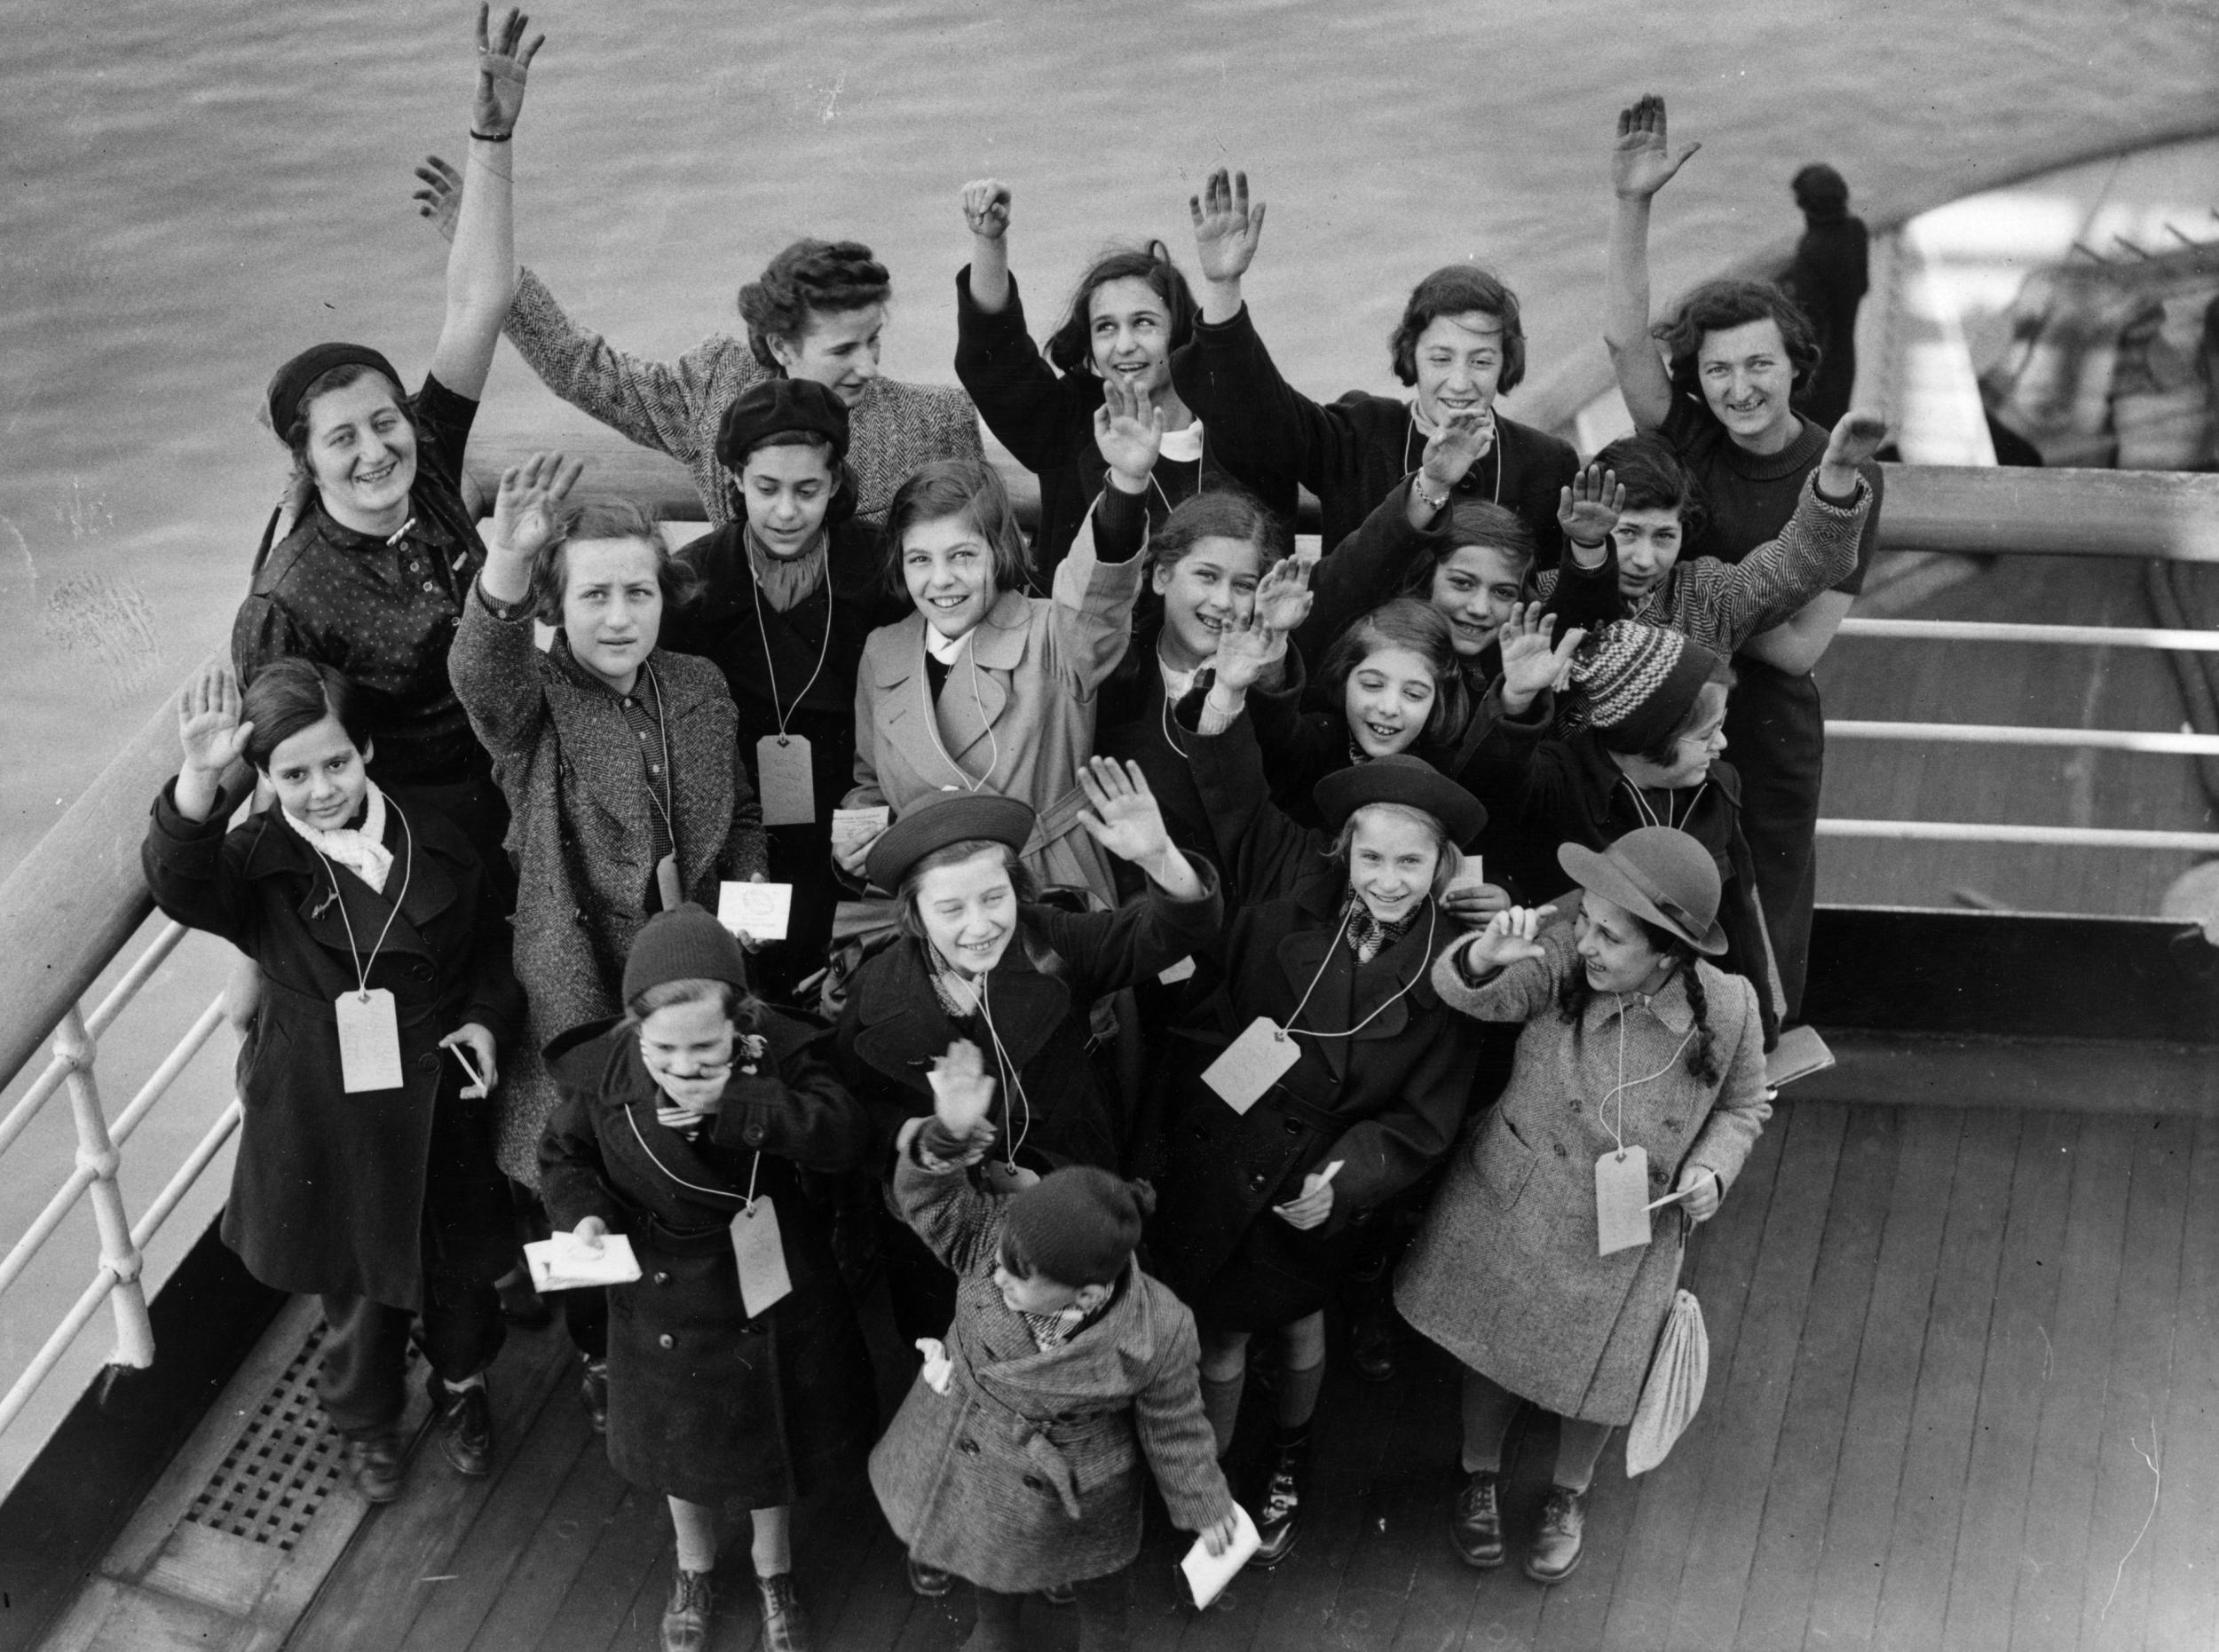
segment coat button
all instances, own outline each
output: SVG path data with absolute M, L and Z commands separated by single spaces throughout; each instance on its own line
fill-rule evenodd
M 1567 1097 L 1568 1109 L 1576 1114 L 1582 1108 L 1582 1100 L 1576 1095 Z
M 439 1056 L 435 1053 L 428 1053 L 417 1058 L 417 1065 L 421 1071 L 429 1073 L 436 1073 L 439 1066 Z
M 1023 1477 L 1023 1483 L 1027 1490 L 1038 1492 L 1046 1490 L 1046 1482 L 1037 1476 L 1029 1474 Z
M 1553 1150 L 1557 1157 L 1560 1159 L 1568 1158 L 1568 1149 L 1560 1142 L 1553 1143 Z
M 1267 1178 L 1263 1174 L 1260 1173 L 1251 1176 L 1249 1182 L 1250 1189 L 1254 1191 L 1262 1191 L 1267 1183 Z
M 659 1286 L 666 1286 L 670 1284 L 671 1277 L 667 1271 L 658 1271 L 653 1276 L 653 1283 Z
M 675 1339 L 670 1333 L 663 1333 L 658 1339 L 659 1345 L 662 1349 L 668 1350 L 675 1348 Z
M 966 1437 L 959 1443 L 959 1449 L 965 1456 L 975 1457 L 980 1455 L 980 1449 L 975 1441 Z
M 750 1126 L 745 1133 L 745 1139 L 751 1145 L 760 1145 L 765 1138 L 765 1131 L 762 1126 Z

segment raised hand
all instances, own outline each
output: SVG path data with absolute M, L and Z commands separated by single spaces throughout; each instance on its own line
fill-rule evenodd
M 1244 695 L 1283 655 L 1284 645 L 1282 635 L 1265 627 L 1258 614 L 1252 614 L 1248 620 L 1231 619 L 1219 635 L 1217 650 L 1211 662 L 1214 676 L 1213 692 L 1219 688 L 1232 695 Z
M 1467 409 L 1452 414 L 1428 439 L 1420 468 L 1425 478 L 1441 493 L 1456 487 L 1473 463 L 1492 447 L 1496 433 L 1492 409 Z
M 1473 975 L 1489 975 L 1520 960 L 1543 959 L 1546 954 L 1535 937 L 1543 921 L 1553 913 L 1554 907 L 1527 908 L 1512 906 L 1495 915 L 1484 930 L 1466 942 L 1463 963 Z
M 1125 492 L 1137 494 L 1144 491 L 1159 454 L 1165 426 L 1164 409 L 1154 406 L 1145 391 L 1114 375 L 1103 380 L 1103 402 L 1095 411 L 1094 422 L 1096 447 Z
M 1012 191 L 999 179 L 986 178 L 967 183 L 962 193 L 962 208 L 967 224 L 974 236 L 994 241 L 1002 240 L 1007 230 L 1011 216 Z
M 1110 852 L 1129 862 L 1146 863 L 1160 856 L 1170 843 L 1160 807 L 1137 763 L 1122 765 L 1113 759 L 1096 756 L 1078 771 L 1078 782 L 1090 806 L 1078 817 L 1082 826 Z
M 936 1058 L 928 1076 L 934 1095 L 936 1118 L 952 1137 L 967 1140 L 986 1121 L 993 1096 L 994 1079 L 984 1073 L 982 1050 L 975 1043 L 959 1039 L 952 1044 L 944 1055 Z
M 1566 538 L 1577 546 L 1599 547 L 1607 541 L 1624 507 L 1625 488 L 1616 481 L 1615 473 L 1592 463 L 1575 475 L 1573 483 L 1560 488 L 1557 518 Z
M 179 735 L 186 769 L 214 780 L 239 759 L 254 723 L 240 722 L 241 692 L 229 665 L 211 662 L 183 692 L 178 703 Z
M 1888 428 L 1883 418 L 1869 411 L 1852 408 L 1834 427 L 1822 461 L 1819 486 L 1830 494 L 1844 496 L 1853 490 L 1857 468 L 1871 461 L 1888 436 Z
M 1561 683 L 1587 633 L 1575 627 L 1552 646 L 1552 635 L 1557 616 L 1544 613 L 1540 603 L 1513 605 L 1510 617 L 1497 634 L 1503 667 L 1501 691 L 1504 709 L 1513 715 L 1521 715 L 1539 694 Z
M 544 34 L 524 39 L 530 19 L 513 8 L 506 15 L 495 37 L 488 34 L 489 4 L 481 0 L 477 26 L 479 71 L 472 113 L 472 133 L 483 137 L 502 138 L 511 134 L 524 102 L 530 63 L 544 42 Z
M 1309 582 L 1312 564 L 1289 556 L 1274 564 L 1260 578 L 1253 601 L 1253 612 L 1259 624 L 1270 632 L 1283 636 L 1298 629 L 1309 615 L 1315 598 Z
M 1214 282 L 1237 282 L 1255 257 L 1265 216 L 1265 204 L 1260 201 L 1251 205 L 1245 172 L 1229 176 L 1221 167 L 1210 174 L 1200 194 L 1189 197 L 1190 215 L 1199 265 L 1204 280 Z
M 1612 179 L 1615 194 L 1622 200 L 1646 202 L 1672 179 L 1682 165 L 1702 146 L 1700 141 L 1687 145 L 1675 155 L 1669 145 L 1665 99 L 1651 92 L 1620 112 L 1612 162 Z
M 419 212 L 450 245 L 454 240 L 463 186 L 462 174 L 447 161 L 432 154 L 413 170 L 421 186 L 412 194 Z
M 509 467 L 502 475 L 496 498 L 492 553 L 528 563 L 557 536 L 563 504 L 582 471 L 582 462 L 566 462 L 560 454 L 535 453 L 522 465 Z

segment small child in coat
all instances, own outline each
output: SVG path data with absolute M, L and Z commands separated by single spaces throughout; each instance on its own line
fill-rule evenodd
M 1126 1569 L 1141 1547 L 1143 1454 L 1177 1526 L 1199 1531 L 1210 1553 L 1221 1554 L 1236 1536 L 1236 1513 L 1200 1402 L 1198 1340 L 1191 1315 L 1169 1288 L 1141 1270 L 1133 1257 L 1153 1190 L 1090 1166 L 1062 1168 L 1009 1197 L 983 1191 L 967 1173 L 993 1139 L 983 1109 L 990 1086 L 975 1047 L 958 1044 L 936 1074 L 937 1112 L 903 1127 L 893 1187 L 898 1206 L 917 1234 L 961 1277 L 956 1314 L 944 1349 L 928 1340 L 925 1366 L 870 1462 L 873 1488 L 913 1564 L 967 1577 L 977 1590 L 977 1620 L 965 1652 L 1017 1652 L 1023 1595 L 1062 1585 L 1077 1585 L 1085 1652 L 1128 1647 Z

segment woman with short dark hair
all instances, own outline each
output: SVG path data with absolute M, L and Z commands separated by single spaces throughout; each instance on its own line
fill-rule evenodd
M 1265 211 L 1261 202 L 1251 208 L 1244 173 L 1235 181 L 1220 168 L 1189 202 L 1204 285 L 1201 316 L 1192 343 L 1173 358 L 1173 379 L 1183 400 L 1205 421 L 1224 462 L 1243 483 L 1291 518 L 1298 484 L 1320 499 L 1323 550 L 1329 555 L 1398 484 L 1420 470 L 1431 435 L 1460 413 L 1478 415 L 1485 421 L 1486 445 L 1454 485 L 1455 494 L 1492 501 L 1514 511 L 1533 533 L 1543 565 L 1554 565 L 1560 537 L 1557 521 L 1560 491 L 1578 470 L 1570 445 L 1494 411 L 1495 397 L 1521 382 L 1528 362 L 1516 294 L 1490 272 L 1463 264 L 1437 269 L 1413 288 L 1389 344 L 1395 376 L 1417 393 L 1410 403 L 1352 391 L 1329 405 L 1314 402 L 1283 381 L 1242 300 L 1241 280 L 1256 253 Z

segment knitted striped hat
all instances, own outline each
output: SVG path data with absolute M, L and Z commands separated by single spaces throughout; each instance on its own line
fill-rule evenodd
M 1603 746 L 1615 751 L 1637 755 L 1657 748 L 1685 721 L 1700 689 L 1722 666 L 1720 655 L 1678 630 L 1626 620 L 1612 621 L 1581 651 L 1573 666 L 1572 683 L 1582 701 L 1585 722 Z

